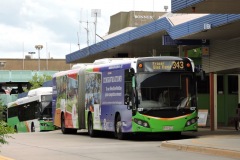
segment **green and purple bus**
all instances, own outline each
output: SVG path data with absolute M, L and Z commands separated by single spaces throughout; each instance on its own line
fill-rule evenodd
M 63 133 L 75 133 L 80 129 L 87 129 L 90 136 L 96 136 L 99 131 L 106 131 L 113 132 L 118 139 L 125 139 L 129 134 L 146 133 L 169 133 L 178 135 L 185 131 L 198 131 L 197 121 L 198 117 L 197 100 L 196 73 L 198 72 L 192 60 L 188 58 L 165 56 L 160 57 L 123 58 L 104 59 L 100 59 L 91 64 L 78 64 L 71 70 L 59 72 L 53 76 L 53 108 L 54 124 L 61 129 Z
M 7 124 L 15 129 L 16 132 L 31 132 L 50 131 L 55 129 L 55 128 L 53 124 L 52 115 L 52 87 L 43 87 L 35 89 L 29 91 L 27 96 L 22 98 L 20 98 L 13 102 L 9 103 L 8 102 L 7 111 Z

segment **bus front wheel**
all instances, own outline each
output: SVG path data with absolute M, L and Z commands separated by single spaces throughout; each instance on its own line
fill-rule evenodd
M 123 133 L 122 130 L 122 126 L 121 117 L 122 116 L 118 115 L 115 122 L 115 137 L 119 139 L 120 140 L 126 139 L 127 137 L 126 133 Z
M 35 127 L 33 122 L 31 125 L 31 132 L 35 132 Z
M 18 130 L 16 124 L 14 127 L 15 132 L 18 133 Z

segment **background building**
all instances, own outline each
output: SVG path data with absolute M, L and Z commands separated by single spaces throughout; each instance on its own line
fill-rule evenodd
M 0 101 L 2 101 L 5 105 L 8 103 L 13 101 L 17 99 L 19 95 L 17 91 L 19 87 L 24 89 L 25 88 L 29 88 L 30 86 L 29 82 L 35 74 L 42 75 L 48 75 L 52 76 L 55 73 L 59 71 L 65 70 L 69 70 L 72 66 L 72 64 L 66 64 L 66 63 L 65 59 L 31 59 L 31 57 L 27 56 L 26 55 L 25 59 L 0 59 L 0 84 L 1 88 L 6 92 L 4 93 L 0 93 Z M 12 92 L 15 91 L 17 92 Z
M 120 12 L 116 14 L 111 16 L 110 19 L 110 25 L 108 34 L 110 34 L 128 27 L 138 27 L 151 22 L 158 19 L 160 17 L 166 13 L 167 12 L 156 12 L 138 11 L 131 11 L 129 12 Z
M 4 65 L 1 65 L 0 71 L 1 70 L 29 70 L 34 71 L 34 70 L 38 71 L 38 59 L 32 59 L 28 57 L 24 58 L 26 59 L 1 59 L 0 57 L 0 62 L 4 62 Z M 66 60 L 64 59 L 40 59 L 40 70 L 43 71 L 56 71 L 67 70 L 71 68 L 72 64 L 66 64 Z

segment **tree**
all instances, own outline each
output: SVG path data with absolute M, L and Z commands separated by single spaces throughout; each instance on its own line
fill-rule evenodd
M 38 75 L 36 72 L 35 75 L 31 78 L 33 79 L 28 82 L 32 85 L 31 86 L 30 90 L 38 88 L 42 86 L 44 82 L 51 80 L 52 80 L 52 76 L 44 74 L 42 75 Z

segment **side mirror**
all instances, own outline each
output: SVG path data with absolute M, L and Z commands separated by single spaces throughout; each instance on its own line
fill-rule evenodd
M 130 103 L 130 97 L 127 93 L 124 97 L 124 103 L 125 105 L 129 105 Z
M 200 73 L 201 80 L 204 81 L 206 76 L 205 75 L 205 71 L 200 68 L 195 67 L 195 71 L 196 73 Z
M 127 109 L 130 110 L 132 109 L 132 103 L 130 99 L 130 97 L 127 93 L 124 97 L 124 104 L 127 105 Z
M 206 76 L 205 75 L 205 71 L 201 70 L 200 71 L 201 80 L 204 81 Z

